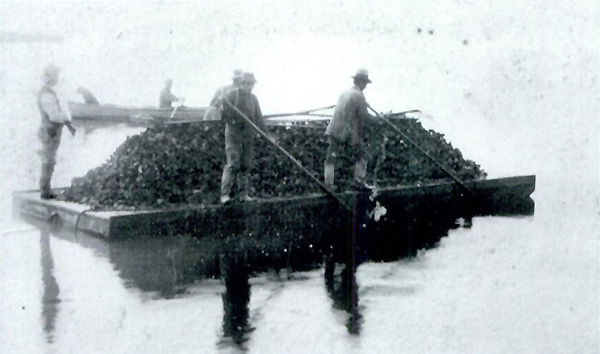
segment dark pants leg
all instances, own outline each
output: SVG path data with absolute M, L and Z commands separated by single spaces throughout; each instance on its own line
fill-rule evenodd
M 251 138 L 246 138 L 241 145 L 240 162 L 240 168 L 237 181 L 239 194 L 241 198 L 249 196 L 250 186 L 249 181 L 250 171 L 252 167 L 253 158 L 254 153 L 253 142 Z
M 62 131 L 62 125 L 58 130 L 49 130 L 43 127 L 39 130 L 38 137 L 42 144 L 42 148 L 39 153 L 42 161 L 41 173 L 39 183 L 40 188 L 42 193 L 42 197 L 46 197 L 51 196 L 51 178 L 55 168 L 57 151 L 61 141 Z

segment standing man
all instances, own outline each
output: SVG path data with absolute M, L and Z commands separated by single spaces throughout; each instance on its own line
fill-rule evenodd
M 172 102 L 176 102 L 180 100 L 179 98 L 171 93 L 171 90 L 173 83 L 172 79 L 167 79 L 165 82 L 165 86 L 161 91 L 159 101 L 159 108 L 173 108 L 172 106 Z
M 360 190 L 368 190 L 374 188 L 365 182 L 367 169 L 368 155 L 365 142 L 368 122 L 372 117 L 368 114 L 367 103 L 363 92 L 368 83 L 372 82 L 368 76 L 368 71 L 364 69 L 359 69 L 353 77 L 354 86 L 341 94 L 337 102 L 333 116 L 328 125 L 325 134 L 327 135 L 329 144 L 324 166 L 324 179 L 326 185 L 334 189 L 334 174 L 336 158 L 340 152 L 341 143 L 347 139 L 348 134 L 351 134 L 353 154 L 354 158 L 354 167 L 353 188 Z
M 239 69 L 235 69 L 233 75 L 232 80 L 234 81 L 230 84 L 219 88 L 216 91 L 204 116 L 204 120 L 221 120 L 221 113 L 223 109 L 223 99 L 230 91 L 239 89 L 240 87 L 242 76 L 243 71 Z
M 71 116 L 66 104 L 61 105 L 59 98 L 56 92 L 55 87 L 59 80 L 60 68 L 52 64 L 48 64 L 44 69 L 43 76 L 43 85 L 38 94 L 37 102 L 41 117 L 41 126 L 38 132 L 38 137 L 42 144 L 42 148 L 39 154 L 42 159 L 42 164 L 41 175 L 39 183 L 42 199 L 51 199 L 56 197 L 51 188 L 51 179 L 56 162 L 56 154 L 61 141 L 62 129 L 64 125 L 70 126 Z
M 229 91 L 223 98 L 223 108 L 222 117 L 226 124 L 225 131 L 225 149 L 227 160 L 222 176 L 220 201 L 224 204 L 231 201 L 231 194 L 234 180 L 237 176 L 238 196 L 241 201 L 251 201 L 252 199 L 249 195 L 249 172 L 251 168 L 253 156 L 253 147 L 256 131 L 246 119 L 250 120 L 260 129 L 266 133 L 266 126 L 257 97 L 251 93 L 256 82 L 254 75 L 250 73 L 242 73 L 239 89 Z

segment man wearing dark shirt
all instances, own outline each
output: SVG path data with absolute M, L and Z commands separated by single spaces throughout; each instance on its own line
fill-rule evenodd
M 368 71 L 364 69 L 359 69 L 353 77 L 354 86 L 341 94 L 337 102 L 333 116 L 327 127 L 325 134 L 328 138 L 329 145 L 324 166 L 324 179 L 326 184 L 334 189 L 334 171 L 336 158 L 340 152 L 341 143 L 351 134 L 352 147 L 354 156 L 354 187 L 358 189 L 372 189 L 372 186 L 367 185 L 365 181 L 367 169 L 368 154 L 365 141 L 366 137 L 366 129 L 368 121 L 373 118 L 368 113 L 368 106 L 363 91 L 371 81 L 368 76 Z
M 242 77 L 243 71 L 239 69 L 234 70 L 231 84 L 221 87 L 217 89 L 204 116 L 204 120 L 221 120 L 221 113 L 223 109 L 223 99 L 230 91 L 239 89 Z
M 159 103 L 159 108 L 172 108 L 172 102 L 176 102 L 179 101 L 179 98 L 172 94 L 171 91 L 172 85 L 173 83 L 171 79 L 167 79 L 165 82 L 165 86 L 161 92 L 160 94 Z
M 253 147 L 256 131 L 248 122 L 246 118 L 253 122 L 262 132 L 267 132 L 265 123 L 257 97 L 251 93 L 256 81 L 253 73 L 244 73 L 241 79 L 240 88 L 228 92 L 223 98 L 223 105 L 222 118 L 225 122 L 225 149 L 227 161 L 223 171 L 221 186 L 221 202 L 224 204 L 231 201 L 231 193 L 234 180 L 237 176 L 237 183 L 239 194 L 239 200 L 248 201 L 252 200 L 249 195 L 249 174 L 253 158 Z M 234 107 L 245 115 L 243 117 Z

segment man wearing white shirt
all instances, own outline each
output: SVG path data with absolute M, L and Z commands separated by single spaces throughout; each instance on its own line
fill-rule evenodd
M 41 199 L 51 199 L 56 197 L 51 188 L 51 179 L 56 162 L 56 154 L 61 141 L 62 131 L 64 124 L 70 125 L 71 117 L 67 104 L 61 104 L 55 88 L 59 80 L 60 68 L 52 64 L 48 64 L 44 69 L 43 78 L 44 84 L 39 92 L 37 101 L 39 110 L 41 115 L 41 125 L 38 133 L 38 137 L 42 144 L 42 150 L 39 152 L 42 159 L 42 166 L 41 175 L 39 183 L 41 191 Z

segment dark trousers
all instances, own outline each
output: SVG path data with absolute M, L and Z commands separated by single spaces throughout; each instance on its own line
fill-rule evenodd
M 254 156 L 253 141 L 253 136 L 245 132 L 232 129 L 228 123 L 225 130 L 225 149 L 227 162 L 224 168 L 221 183 L 221 196 L 230 195 L 232 190 L 234 181 L 237 176 L 237 182 L 238 190 L 241 196 L 249 195 L 249 172 L 252 166 Z
M 364 184 L 366 179 L 367 167 L 369 156 L 365 143 L 361 142 L 354 143 L 353 141 L 352 147 L 354 162 L 354 181 L 359 183 Z M 329 145 L 327 151 L 325 162 L 325 183 L 333 186 L 334 178 L 334 171 L 336 162 L 338 157 L 341 152 L 342 142 L 336 138 L 328 136 Z
M 61 141 L 62 133 L 62 124 L 59 128 L 51 128 L 41 127 L 37 134 L 42 144 L 42 148 L 39 152 L 42 164 L 41 174 L 39 184 L 41 191 L 50 191 L 51 179 L 56 162 L 56 155 Z

